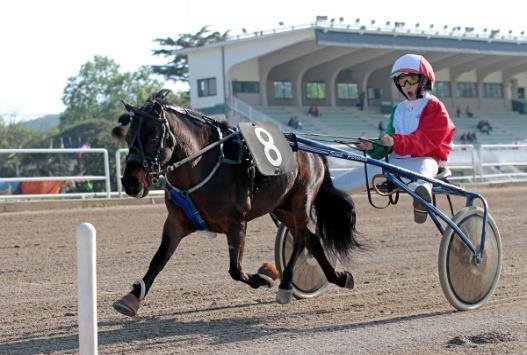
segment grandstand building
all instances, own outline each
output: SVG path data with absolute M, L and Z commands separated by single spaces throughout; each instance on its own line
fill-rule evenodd
M 476 124 L 467 118 L 490 118 L 494 127 L 493 134 L 486 137 L 491 144 L 527 139 L 527 118 L 512 111 L 526 112 L 527 64 L 527 38 L 523 36 L 502 35 L 496 30 L 476 34 L 472 28 L 435 29 L 432 25 L 424 30 L 419 28 L 407 29 L 402 22 L 381 27 L 365 26 L 348 26 L 324 23 L 270 31 L 235 37 L 227 41 L 196 48 L 185 49 L 178 52 L 188 56 L 191 103 L 193 108 L 207 114 L 226 114 L 236 112 L 249 116 L 262 113 L 284 124 L 290 115 L 301 115 L 309 129 L 331 133 L 352 127 L 355 133 L 374 134 L 378 129 L 378 123 L 390 109 L 392 104 L 401 101 L 402 97 L 389 78 L 391 67 L 396 58 L 405 53 L 422 54 L 431 62 L 436 74 L 435 95 L 441 99 L 458 125 L 458 138 L 464 129 L 476 128 Z M 313 104 L 320 106 L 325 120 L 314 120 L 306 117 L 307 107 Z

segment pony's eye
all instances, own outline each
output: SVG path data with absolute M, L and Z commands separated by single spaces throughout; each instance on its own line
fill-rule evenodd
M 152 136 L 147 138 L 147 143 L 152 143 L 150 144 L 157 143 L 159 139 L 158 138 L 157 136 Z

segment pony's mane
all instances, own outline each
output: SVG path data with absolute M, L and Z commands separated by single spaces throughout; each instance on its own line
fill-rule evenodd
M 151 105 L 155 102 L 159 103 L 164 108 L 177 115 L 185 115 L 206 124 L 211 124 L 219 127 L 223 129 L 226 129 L 230 127 L 226 119 L 222 119 L 218 120 L 193 110 L 189 108 L 182 107 L 174 103 L 167 99 L 167 97 L 172 91 L 168 89 L 162 89 L 156 93 L 152 94 L 148 99 L 144 106 Z

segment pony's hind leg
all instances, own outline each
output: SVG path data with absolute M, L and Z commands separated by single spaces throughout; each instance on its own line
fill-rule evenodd
M 115 310 L 127 316 L 131 317 L 136 316 L 141 304 L 141 302 L 150 289 L 156 277 L 166 264 L 176 249 L 183 237 L 189 234 L 191 230 L 181 230 L 181 226 L 170 220 L 170 214 L 164 225 L 161 244 L 150 263 L 148 270 L 142 279 L 137 281 L 133 284 L 132 289 L 129 293 L 114 302 L 113 306 Z
M 294 267 L 299 256 L 304 248 L 304 245 L 299 242 L 298 238 L 294 237 L 293 250 L 290 258 L 288 262 L 286 267 L 282 273 L 281 282 L 276 297 L 277 302 L 281 304 L 285 304 L 289 303 L 292 297 L 292 283 L 293 273 Z
M 324 249 L 322 245 L 319 237 L 312 232 L 308 231 L 310 233 L 310 237 L 308 238 L 307 247 L 312 256 L 315 258 L 321 267 L 328 281 L 338 286 L 347 288 L 352 289 L 354 288 L 354 280 L 352 275 L 349 271 L 337 272 L 329 261 L 325 253 Z
M 229 273 L 234 280 L 241 281 L 249 285 L 253 288 L 257 288 L 261 286 L 267 286 L 271 287 L 273 282 L 278 276 L 278 272 L 273 265 L 267 264 L 262 265 L 256 274 L 248 274 L 243 271 L 242 265 L 246 234 L 247 222 L 243 221 L 236 223 L 231 223 L 227 236 L 230 260 Z

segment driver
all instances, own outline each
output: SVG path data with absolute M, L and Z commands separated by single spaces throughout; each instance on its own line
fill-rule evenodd
M 437 98 L 429 93 L 435 80 L 435 75 L 431 65 L 423 56 L 414 54 L 406 54 L 396 60 L 391 71 L 391 76 L 395 85 L 406 99 L 394 107 L 385 131 L 375 145 L 368 141 L 360 140 L 357 145 L 358 149 L 367 151 L 372 158 L 381 159 L 387 147 L 391 164 L 416 172 L 424 176 L 432 178 L 437 174 L 439 164 L 447 161 L 451 151 L 455 127 L 443 103 Z M 349 193 L 361 189 L 365 189 L 365 177 L 363 168 L 357 168 L 334 179 L 335 186 Z M 431 201 L 432 184 L 422 180 L 418 180 L 409 184 L 410 188 L 427 201 Z M 427 218 L 426 208 L 418 201 L 414 199 L 414 219 L 416 223 L 424 223 Z M 367 164 L 368 178 L 378 174 L 382 174 L 382 168 Z

